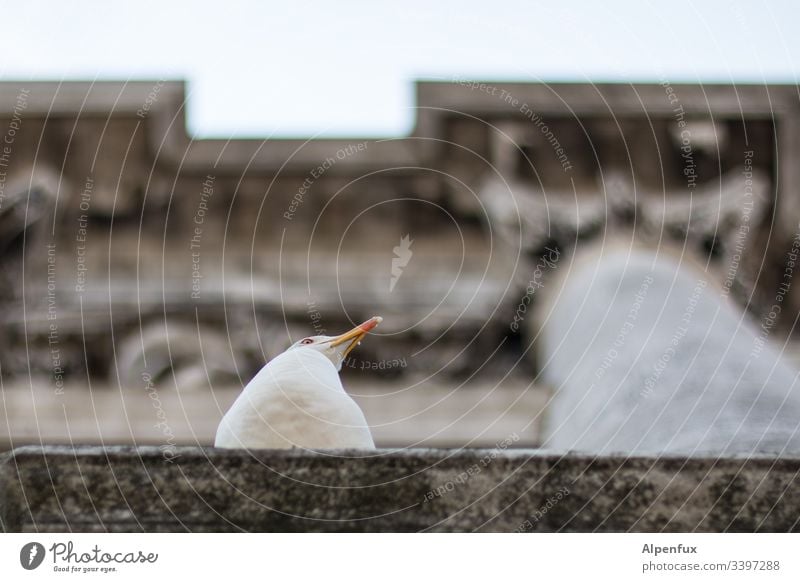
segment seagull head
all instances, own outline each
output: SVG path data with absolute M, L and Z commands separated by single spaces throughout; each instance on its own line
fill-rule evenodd
M 337 336 L 326 336 L 322 335 L 306 337 L 293 344 L 287 351 L 298 349 L 311 349 L 319 352 L 332 362 L 337 371 L 341 370 L 342 364 L 349 352 L 357 346 L 366 334 L 382 322 L 382 317 L 376 316 L 366 321 L 347 332 Z

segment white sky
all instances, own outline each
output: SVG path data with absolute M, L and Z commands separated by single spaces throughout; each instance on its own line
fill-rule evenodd
M 3 22 L 0 38 L 0 79 L 186 78 L 189 82 L 189 128 L 196 136 L 301 136 L 318 134 L 349 136 L 401 135 L 412 129 L 414 78 L 447 79 L 451 77 L 543 81 L 654 81 L 663 75 L 673 81 L 797 82 L 800 59 L 800 1 L 654 1 L 648 0 L 575 2 L 469 1 L 322 1 L 276 3 L 236 1 L 132 1 L 125 4 L 98 0 L 62 1 L 0 0 Z

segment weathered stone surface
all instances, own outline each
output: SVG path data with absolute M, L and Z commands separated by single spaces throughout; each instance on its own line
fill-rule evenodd
M 532 450 L 380 450 L 376 452 L 233 451 L 199 448 L 179 448 L 170 463 L 155 447 L 22 447 L 5 456 L 1 471 L 0 519 L 6 531 L 585 531 L 800 531 L 800 490 L 796 486 L 800 458 L 646 458 L 563 456 Z

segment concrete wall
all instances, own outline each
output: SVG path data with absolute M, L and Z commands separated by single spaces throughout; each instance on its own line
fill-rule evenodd
M 507 449 L 511 441 L 490 450 L 413 449 L 398 451 L 316 453 L 300 451 L 257 451 L 252 453 L 201 448 L 179 448 L 167 454 L 155 447 L 74 447 L 21 448 L 4 457 L 0 466 L 0 516 L 5 531 L 49 532 L 126 531 L 497 531 L 800 531 L 800 490 L 797 486 L 800 458 L 649 458 L 562 456 L 543 451 Z

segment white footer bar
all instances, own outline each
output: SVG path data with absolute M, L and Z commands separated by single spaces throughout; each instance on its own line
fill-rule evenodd
M 105 580 L 216 580 L 319 581 L 420 582 L 427 580 L 580 580 L 800 580 L 799 536 L 784 534 L 103 534 L 0 534 L 0 578 L 9 580 L 82 579 Z

